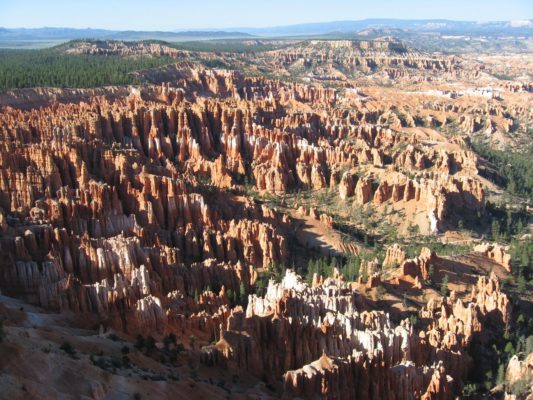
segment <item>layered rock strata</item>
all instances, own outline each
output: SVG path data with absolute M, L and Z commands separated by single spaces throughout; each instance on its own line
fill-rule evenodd
M 365 299 L 341 278 L 313 279 L 315 284 L 311 287 L 289 269 L 281 283 L 270 282 L 264 297 L 250 295 L 246 312 L 238 310 L 231 314 L 221 332 L 220 340 L 216 345 L 204 348 L 203 359 L 206 364 L 222 365 L 236 372 L 246 370 L 253 371 L 260 376 L 284 376 L 285 395 L 311 397 L 318 395 L 335 398 L 375 398 L 402 399 L 407 392 L 416 398 L 451 398 L 460 388 L 471 362 L 466 351 L 474 336 L 482 334 L 485 321 L 489 318 L 503 328 L 510 318 L 510 304 L 506 296 L 500 292 L 497 278 L 493 274 L 489 279 L 482 277 L 472 292 L 470 302 L 464 303 L 453 294 L 448 298 L 430 301 L 420 314 L 425 327 L 418 332 L 406 321 L 394 327 L 387 314 L 377 311 L 366 311 Z

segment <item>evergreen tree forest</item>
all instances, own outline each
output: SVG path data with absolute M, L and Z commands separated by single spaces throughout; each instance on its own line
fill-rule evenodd
M 498 173 L 504 180 L 504 186 L 508 192 L 515 195 L 533 198 L 533 146 L 530 145 L 524 152 L 519 152 L 495 150 L 483 143 L 475 142 L 472 145 L 474 151 L 494 165 Z
M 176 61 L 166 57 L 138 56 L 130 56 L 126 57 L 116 56 L 66 54 L 58 49 L 24 50 L 0 49 L 0 92 L 13 89 L 43 86 L 81 88 L 95 87 L 109 85 L 138 84 L 139 80 L 131 73 L 135 71 L 160 66 Z

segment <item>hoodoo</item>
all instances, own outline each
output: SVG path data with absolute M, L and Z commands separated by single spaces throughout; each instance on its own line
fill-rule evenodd
M 349 21 L 309 26 L 271 28 L 276 37 L 260 36 L 267 28 L 244 32 L 161 32 L 54 29 L 0 29 L 0 46 L 24 46 L 39 34 L 38 44 L 68 38 L 77 39 L 39 50 L 1 50 L 0 87 L 0 398 L 12 399 L 195 399 L 324 399 L 449 400 L 457 398 L 531 399 L 533 334 L 532 327 L 532 144 L 531 21 L 477 24 L 440 19 L 428 21 Z M 152 3 L 161 26 L 178 4 L 162 10 Z M 106 13 L 133 22 L 132 10 Z

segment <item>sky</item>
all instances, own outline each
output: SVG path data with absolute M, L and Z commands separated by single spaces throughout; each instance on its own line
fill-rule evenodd
M 533 0 L 363 0 L 211 0 L 128 0 L 92 0 L 88 1 L 64 0 L 0 0 L 0 26 L 9 28 L 20 27 L 33 28 L 46 26 L 51 27 L 97 28 L 121 30 L 180 30 L 210 28 L 253 27 L 266 27 L 315 22 L 326 22 L 344 20 L 357 20 L 369 18 L 428 19 L 438 18 L 458 20 L 491 21 L 533 19 Z

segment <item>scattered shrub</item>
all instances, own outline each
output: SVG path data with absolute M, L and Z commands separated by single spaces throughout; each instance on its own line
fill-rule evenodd
M 113 341 L 119 341 L 122 339 L 119 336 L 114 333 L 109 333 L 111 334 L 107 335 L 107 338 Z
M 61 344 L 60 349 L 64 351 L 66 353 L 71 356 L 73 356 L 77 353 L 76 352 L 74 348 L 70 342 L 66 341 Z

